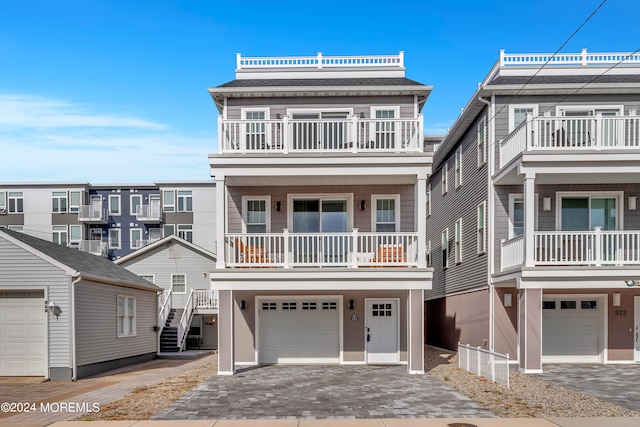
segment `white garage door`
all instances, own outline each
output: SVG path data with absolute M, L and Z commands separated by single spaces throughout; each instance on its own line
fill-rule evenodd
M 577 297 L 549 298 L 545 297 L 543 301 L 542 326 L 543 362 L 599 362 L 602 345 L 602 313 L 601 300 L 587 297 L 583 298 Z
M 46 349 L 45 345 L 46 317 L 43 292 L 15 292 L 0 292 L 0 376 L 46 376 Z
M 284 298 L 276 300 L 259 300 L 258 324 L 259 322 L 258 357 L 260 363 L 339 363 L 339 355 L 340 345 L 339 338 L 340 320 L 339 305 L 337 300 L 316 299 L 312 298 L 301 300 Z

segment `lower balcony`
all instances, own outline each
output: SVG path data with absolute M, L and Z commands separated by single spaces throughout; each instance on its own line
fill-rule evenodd
M 231 268 L 294 268 L 298 267 L 315 268 L 325 268 L 396 267 L 409 268 L 418 267 L 418 250 L 419 244 L 418 233 L 361 233 L 356 230 L 345 233 L 289 233 L 286 229 L 283 233 L 241 234 L 225 234 L 224 267 Z
M 534 242 L 533 262 L 535 266 L 625 266 L 640 265 L 640 230 L 620 230 L 610 231 L 597 229 L 593 231 L 536 231 L 533 236 Z M 525 235 L 501 241 L 501 269 L 504 270 L 523 265 L 525 261 Z
M 95 255 L 107 257 L 108 253 L 107 242 L 104 242 L 96 240 L 83 240 L 81 241 L 75 241 L 70 243 L 68 247 L 73 247 L 78 249 L 81 251 L 90 253 Z

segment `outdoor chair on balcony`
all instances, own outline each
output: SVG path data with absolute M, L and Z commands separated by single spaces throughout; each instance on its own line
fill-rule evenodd
M 374 267 L 383 267 L 387 265 L 398 266 L 398 264 L 402 264 L 405 263 L 405 256 L 403 248 L 401 245 L 395 245 L 383 245 L 379 246 L 376 254 L 372 261 Z
M 246 244 L 239 239 L 236 239 L 236 244 L 237 258 L 241 264 L 251 264 L 249 265 L 243 265 L 239 268 L 270 268 L 269 266 L 259 265 L 262 264 L 266 264 L 271 262 L 269 255 L 265 250 L 263 246 L 249 245 Z

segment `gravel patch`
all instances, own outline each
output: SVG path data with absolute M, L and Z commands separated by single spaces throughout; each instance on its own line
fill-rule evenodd
M 521 418 L 528 417 L 537 418 L 560 417 L 635 417 L 640 416 L 637 412 L 585 394 L 554 385 L 530 375 L 521 374 L 512 370 L 510 374 L 510 389 L 458 368 L 458 359 L 456 354 L 427 347 L 425 354 L 425 370 L 453 387 L 461 393 L 481 404 L 497 415 L 504 418 Z

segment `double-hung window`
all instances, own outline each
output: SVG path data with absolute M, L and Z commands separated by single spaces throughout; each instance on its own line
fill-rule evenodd
M 109 249 L 120 249 L 121 247 L 121 229 L 119 228 L 110 228 L 109 230 L 108 237 L 108 241 Z
M 83 234 L 83 226 L 81 225 L 70 225 L 69 228 L 69 241 L 70 243 L 75 242 L 79 242 L 82 240 Z
M 400 203 L 400 196 L 398 195 L 389 196 L 385 195 L 372 195 L 372 201 L 374 208 L 372 211 L 373 219 L 372 229 L 376 232 L 396 232 L 400 231 L 399 221 L 400 217 L 399 213 Z
M 270 230 L 270 196 L 243 196 L 243 204 L 244 232 L 249 233 L 268 233 Z
M 455 226 L 455 245 L 454 249 L 455 253 L 455 260 L 456 264 L 461 263 L 462 261 L 462 217 L 456 221 Z
M 143 230 L 140 228 L 134 228 L 130 229 L 130 245 L 131 249 L 136 249 L 140 248 L 144 246 L 143 237 Z
M 487 125 L 487 117 L 483 116 L 481 120 L 478 124 L 477 133 L 477 162 L 478 168 L 486 164 L 487 160 L 487 142 L 488 138 Z
M 129 296 L 123 296 L 117 295 L 117 336 L 119 337 L 136 336 L 136 298 Z
M 461 186 L 462 184 L 462 146 L 459 146 L 455 153 L 455 187 L 457 188 Z
M 448 163 L 445 162 L 442 168 L 441 173 L 441 181 L 442 193 L 443 195 L 447 193 L 448 191 Z
M 82 204 L 82 192 L 80 191 L 70 191 L 69 194 L 69 212 L 73 212 L 75 213 L 80 211 L 80 207 Z
M 508 131 L 510 133 L 523 123 L 527 120 L 527 114 L 531 115 L 532 118 L 538 116 L 538 105 L 533 105 L 513 104 L 509 106 L 509 126 Z
M 381 149 L 390 149 L 397 148 L 399 123 L 394 120 L 399 118 L 399 107 L 371 107 L 371 116 L 374 120 L 372 127 L 373 140 L 375 144 L 374 148 Z
M 177 212 L 193 212 L 193 198 L 191 190 L 177 190 L 178 198 L 178 207 Z
M 427 205 L 426 208 L 427 216 L 430 216 L 431 214 L 432 194 L 432 190 L 431 183 L 429 183 L 427 187 L 427 191 L 426 200 Z
M 142 195 L 138 194 L 134 195 L 130 195 L 130 215 L 135 216 L 139 213 L 138 212 L 139 210 L 141 214 L 142 212 Z
M 22 192 L 9 192 L 8 195 L 9 208 L 8 213 L 24 213 L 24 197 Z
M 52 194 L 52 213 L 67 213 L 67 191 L 53 191 Z
M 449 243 L 448 234 L 449 229 L 445 228 L 442 232 L 441 246 L 442 252 L 442 267 L 447 269 L 448 265 L 448 257 L 449 253 L 448 248 Z
M 184 274 L 172 274 L 171 277 L 171 281 L 172 289 L 174 294 L 186 294 L 186 275 Z
M 6 197 L 6 193 L 2 191 L 0 191 L 0 213 L 6 213 L 7 203 Z
M 250 150 L 262 150 L 267 148 L 269 144 L 269 128 L 266 122 L 269 118 L 269 109 L 259 109 L 244 110 L 243 108 L 242 113 L 243 119 L 246 120 L 244 127 L 244 145 L 243 149 Z
M 175 210 L 175 191 L 173 190 L 164 190 L 162 193 L 163 212 L 174 212 Z
M 484 201 L 477 206 L 477 253 L 479 254 L 486 253 L 487 249 L 486 220 L 486 213 L 487 203 L 488 202 Z

